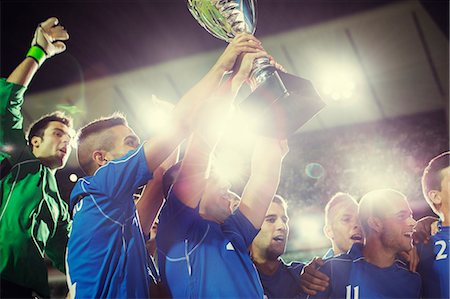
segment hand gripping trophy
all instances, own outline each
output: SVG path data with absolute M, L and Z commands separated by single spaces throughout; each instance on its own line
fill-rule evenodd
M 259 129 L 262 134 L 282 138 L 287 137 L 295 132 L 321 110 L 325 105 L 310 81 L 276 70 L 269 62 L 269 58 L 260 58 L 255 61 L 250 77 L 250 85 L 253 92 L 240 105 L 243 110 L 249 112 L 248 115 L 257 115 L 262 125 Z M 238 34 L 243 32 L 254 34 L 256 27 L 256 0 L 187 0 L 188 8 L 198 23 L 214 36 L 225 41 L 230 42 Z

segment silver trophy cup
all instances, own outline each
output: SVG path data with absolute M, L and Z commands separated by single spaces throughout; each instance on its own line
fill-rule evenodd
M 280 138 L 287 137 L 295 132 L 321 110 L 326 105 L 317 93 L 310 81 L 282 72 L 277 71 L 269 62 L 269 58 L 260 58 L 255 61 L 250 77 L 250 84 L 253 92 L 240 105 L 243 110 L 248 112 L 248 115 L 256 115 L 259 120 L 258 132 L 262 134 Z M 188 8 L 198 23 L 214 36 L 225 41 L 229 42 L 238 34 L 243 32 L 254 34 L 256 27 L 256 0 L 187 0 Z

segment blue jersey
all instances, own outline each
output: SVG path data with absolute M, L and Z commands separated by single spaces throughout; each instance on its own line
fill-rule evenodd
M 228 217 L 222 225 L 204 219 L 199 215 L 198 210 L 187 207 L 171 192 L 161 212 L 156 239 L 158 251 L 158 265 L 163 283 L 168 286 L 173 298 L 263 298 L 263 290 L 255 267 L 250 257 L 248 249 L 258 231 L 244 215 L 238 210 L 235 214 Z
M 403 262 L 396 260 L 392 266 L 385 268 L 378 267 L 366 261 L 362 253 L 363 244 L 355 243 L 351 248 L 349 252 L 330 259 L 326 260 L 320 271 L 326 274 L 330 279 L 330 284 L 326 291 L 320 292 L 316 295 L 309 298 L 344 298 L 348 299 L 387 298 L 420 298 L 421 279 L 419 274 L 411 272 L 406 268 Z
M 270 275 L 266 275 L 260 271 L 259 274 L 264 291 L 264 295 L 268 298 L 294 298 L 298 296 L 302 293 L 299 280 L 300 280 L 300 273 L 305 264 L 297 262 L 293 262 L 289 264 L 285 264 L 283 260 L 280 259 L 280 266 L 274 274 Z
M 97 170 L 93 176 L 80 179 L 74 188 L 71 195 L 71 208 L 73 212 L 73 226 L 71 235 L 69 239 L 67 257 L 67 278 L 71 295 L 77 298 L 148 298 L 150 277 L 149 258 L 145 247 L 144 240 L 133 198 L 133 194 L 136 189 L 152 178 L 152 173 L 149 171 L 142 146 L 117 160 L 111 161 Z
M 418 252 L 420 260 L 418 267 L 418 272 L 422 275 L 423 292 L 422 294 L 423 298 L 450 298 L 449 287 L 450 289 L 449 281 L 450 279 L 449 274 L 450 270 L 449 257 L 450 252 L 449 248 L 450 244 L 450 227 L 442 227 L 442 228 L 437 234 L 431 237 L 429 243 L 418 245 Z

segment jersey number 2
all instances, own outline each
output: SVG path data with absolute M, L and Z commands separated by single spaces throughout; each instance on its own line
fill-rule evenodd
M 446 249 L 447 245 L 446 241 L 442 240 L 439 240 L 435 242 L 435 245 L 439 245 L 441 246 L 439 251 L 438 252 L 436 256 L 436 260 L 446 259 L 448 255 L 447 253 L 444 253 Z

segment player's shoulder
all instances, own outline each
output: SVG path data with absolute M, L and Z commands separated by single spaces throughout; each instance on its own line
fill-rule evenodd
M 441 226 L 438 232 L 433 236 L 430 238 L 434 241 L 440 241 L 442 240 L 446 241 L 450 241 L 450 227 L 448 226 Z
M 301 262 L 297 261 L 292 261 L 288 263 L 285 263 L 283 260 L 282 262 L 289 268 L 290 268 L 294 269 L 303 267 L 305 264 Z
M 352 257 L 349 255 L 345 253 L 328 259 L 324 261 L 324 264 L 318 269 L 322 272 L 327 273 L 325 274 L 332 273 L 336 273 L 337 268 L 339 272 L 346 270 L 344 269 L 349 269 L 352 267 L 353 261 Z
M 304 263 L 297 261 L 292 261 L 288 263 L 287 264 L 284 260 L 280 259 L 280 261 L 283 267 L 285 267 L 288 271 L 292 271 L 295 273 L 300 273 L 305 265 Z
M 393 267 L 394 267 L 406 278 L 413 281 L 421 281 L 421 277 L 419 273 L 410 271 L 407 264 L 404 262 L 398 259 L 396 259 L 394 264 Z
M 351 255 L 347 253 L 343 253 L 343 254 L 338 255 L 325 260 L 323 265 L 328 264 L 344 264 L 353 262 L 353 258 L 354 259 Z

